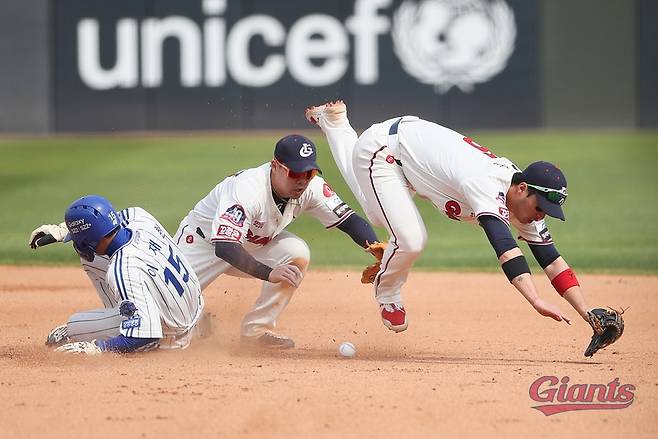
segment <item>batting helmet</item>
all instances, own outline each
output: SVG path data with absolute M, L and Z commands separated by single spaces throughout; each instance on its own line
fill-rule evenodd
M 89 195 L 78 199 L 71 204 L 67 209 L 65 213 L 65 221 L 75 249 L 81 257 L 92 262 L 98 244 L 103 238 L 121 227 L 118 215 L 109 201 L 103 197 L 96 195 Z

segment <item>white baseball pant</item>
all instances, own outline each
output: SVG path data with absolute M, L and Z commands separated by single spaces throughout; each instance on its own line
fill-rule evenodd
M 427 234 L 423 220 L 413 200 L 414 190 L 403 173 L 402 167 L 395 161 L 397 141 L 397 135 L 389 135 L 391 128 L 399 118 L 373 125 L 358 137 L 346 117 L 334 122 L 321 117 L 318 123 L 327 139 L 338 168 L 372 224 L 386 228 L 389 234 L 389 243 L 382 260 L 380 270 L 375 279 L 374 286 L 376 299 L 380 304 L 401 303 L 401 287 L 406 282 L 410 269 L 426 244 Z M 417 117 L 405 116 L 402 123 L 417 121 Z

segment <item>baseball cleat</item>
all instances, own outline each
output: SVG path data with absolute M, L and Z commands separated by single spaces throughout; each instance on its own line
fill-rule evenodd
M 48 335 L 45 344 L 48 346 L 60 346 L 67 343 L 69 343 L 72 341 L 68 335 L 68 328 L 66 324 L 63 324 L 52 329 Z
M 399 303 L 393 303 L 389 304 L 380 304 L 381 317 L 384 325 L 390 330 L 397 332 L 401 332 L 407 329 L 408 325 L 408 322 L 406 318 L 406 312 L 403 305 Z
M 263 348 L 267 349 L 280 350 L 293 348 L 295 345 L 294 341 L 289 337 L 269 331 L 267 331 L 261 335 L 252 337 L 242 336 L 241 340 L 243 344 L 252 347 Z
M 347 112 L 345 103 L 341 100 L 327 102 L 322 105 L 308 107 L 305 111 L 305 118 L 311 123 L 318 124 L 321 116 L 330 121 L 335 122 L 346 116 Z

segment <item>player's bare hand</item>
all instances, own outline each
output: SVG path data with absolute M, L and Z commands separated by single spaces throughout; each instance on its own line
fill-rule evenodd
M 532 304 L 536 311 L 543 316 L 552 318 L 557 321 L 564 321 L 568 324 L 572 324 L 570 318 L 564 315 L 557 306 L 547 302 L 540 298 L 538 298 Z
M 297 288 L 299 285 L 303 277 L 303 273 L 301 271 L 297 266 L 290 264 L 282 265 L 274 267 L 269 276 L 269 281 L 273 283 L 277 283 L 282 282 L 286 283 L 291 286 Z
M 43 246 L 57 242 L 62 242 L 68 233 L 68 230 L 64 222 L 58 225 L 52 224 L 45 224 L 33 230 L 28 241 L 28 244 L 33 250 Z

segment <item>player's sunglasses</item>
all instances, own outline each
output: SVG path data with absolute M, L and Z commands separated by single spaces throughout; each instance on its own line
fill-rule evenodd
M 566 199 L 568 195 L 565 187 L 559 190 L 540 186 L 527 183 L 527 186 L 544 193 L 545 198 L 552 202 L 557 204 L 562 205 Z
M 318 174 L 318 169 L 307 170 L 309 171 L 297 172 L 293 171 L 283 164 L 277 160 L 274 160 L 287 171 L 287 176 L 292 179 L 297 179 L 304 178 L 308 180 L 312 179 L 314 177 Z

